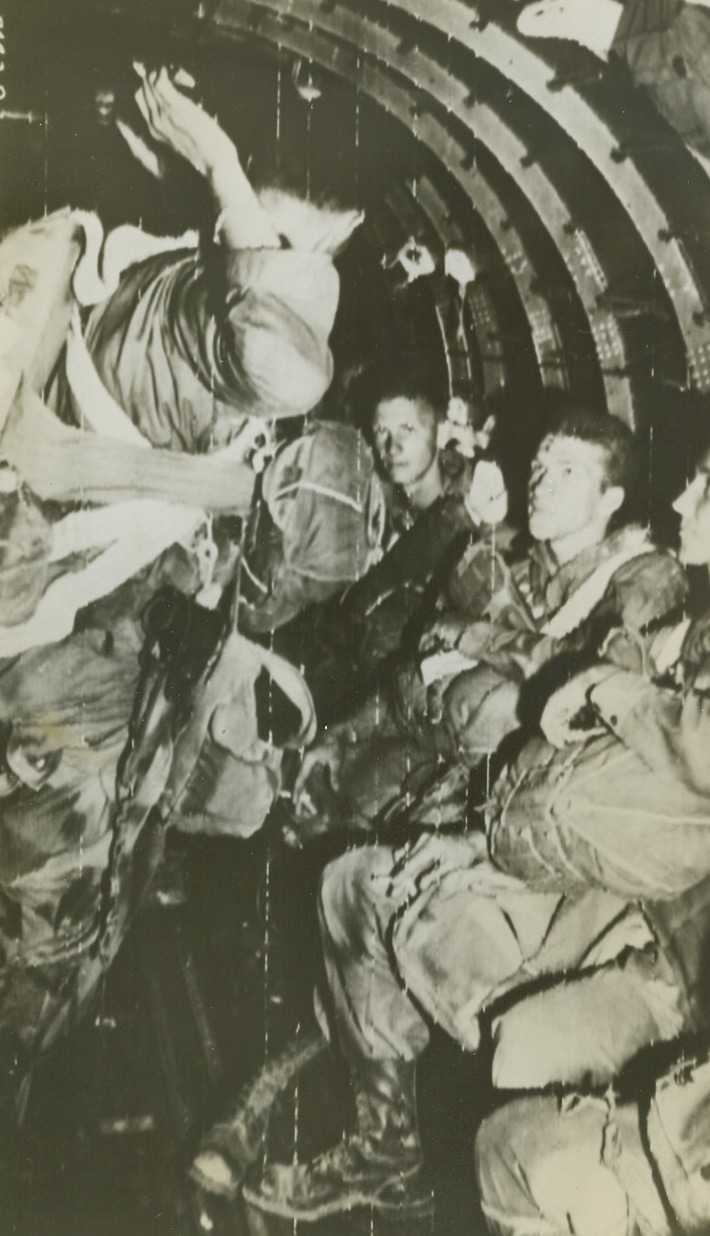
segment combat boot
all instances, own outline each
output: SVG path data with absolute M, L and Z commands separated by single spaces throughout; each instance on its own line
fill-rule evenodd
M 422 1178 L 422 1157 L 416 1110 L 415 1063 L 392 1060 L 361 1061 L 353 1072 L 356 1103 L 356 1129 L 336 1145 L 306 1164 L 268 1164 L 257 1187 L 245 1186 L 244 1196 L 248 1203 L 267 1212 L 302 1221 L 315 1221 L 362 1205 L 408 1217 L 424 1217 L 431 1212 L 431 1197 L 424 1188 Z

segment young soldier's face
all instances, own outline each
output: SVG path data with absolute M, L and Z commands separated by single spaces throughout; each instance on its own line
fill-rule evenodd
M 379 402 L 374 417 L 373 428 L 375 447 L 385 473 L 394 484 L 405 486 L 416 483 L 430 470 L 437 456 L 437 421 L 435 411 L 422 399 L 415 399 L 400 396 Z
M 554 542 L 575 535 L 599 519 L 600 510 L 606 505 L 606 495 L 609 491 L 603 447 L 574 438 L 549 435 L 542 442 L 533 463 L 528 491 L 528 511 L 530 533 L 536 540 Z
M 708 452 L 698 467 L 695 477 L 673 505 L 674 509 L 681 517 L 679 557 L 686 565 L 710 565 L 710 452 Z

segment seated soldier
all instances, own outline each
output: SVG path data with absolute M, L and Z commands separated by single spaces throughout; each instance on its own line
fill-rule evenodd
M 366 626 L 364 660 L 370 671 L 386 654 L 400 648 L 403 629 L 420 601 L 426 584 L 441 588 L 466 543 L 477 539 L 482 529 L 502 521 L 508 511 L 505 483 L 498 467 L 486 456 L 494 429 L 492 417 L 477 432 L 472 428 L 461 400 L 451 401 L 447 411 L 416 377 L 409 382 L 399 376 L 380 383 L 372 424 L 373 443 L 384 477 L 391 527 L 389 548 L 380 563 L 349 591 L 340 612 L 349 626 Z M 453 403 L 459 404 L 459 419 L 454 421 Z
M 354 1135 L 316 1162 L 290 1169 L 270 1168 L 254 1203 L 277 1213 L 312 1219 L 362 1203 L 383 1207 L 416 1202 L 421 1165 L 414 1094 L 415 1062 L 429 1040 L 427 1016 L 433 1018 L 464 1046 L 474 1051 L 479 1040 L 478 1013 L 536 951 L 562 898 L 528 893 L 522 882 L 495 871 L 485 859 L 486 839 L 479 831 L 461 836 L 424 834 L 413 848 L 398 853 L 383 845 L 352 850 L 325 869 L 321 893 L 321 928 L 332 1010 L 331 1031 L 350 1063 L 357 1097 L 358 1127 Z M 516 670 L 504 685 L 517 698 L 523 663 L 538 664 L 571 638 L 581 641 L 585 623 L 600 638 L 592 619 L 601 612 L 604 632 L 616 619 L 641 627 L 676 604 L 684 594 L 682 571 L 671 557 L 657 552 L 639 532 L 607 535 L 609 522 L 623 504 L 630 463 L 631 435 L 617 423 L 570 417 L 541 446 L 529 493 L 532 529 L 549 540 L 515 578 L 507 571 L 493 613 L 509 626 L 497 628 L 492 617 L 476 631 L 482 652 L 503 633 L 505 662 Z M 619 913 L 618 899 L 611 897 L 592 907 L 585 926 L 598 921 L 600 930 Z M 514 707 L 499 710 L 485 700 L 486 724 L 502 733 L 514 723 Z
M 479 433 L 446 420 L 441 400 L 424 377 L 379 372 L 371 378 L 373 411 L 371 436 L 384 485 L 387 514 L 384 532 L 385 553 L 340 598 L 307 615 L 307 621 L 282 636 L 279 646 L 303 663 L 323 725 L 342 719 L 369 690 L 384 660 L 399 649 L 407 623 L 419 611 L 428 585 L 439 586 L 469 539 L 476 536 L 485 516 L 476 503 L 477 494 L 471 485 L 474 466 L 481 475 L 495 465 L 475 465 L 472 457 L 485 449 L 491 432 L 489 424 Z M 495 468 L 496 495 L 505 503 L 504 482 Z M 450 439 L 465 436 L 468 459 Z
M 635 480 L 636 464 L 631 432 L 616 419 L 572 411 L 541 444 L 534 460 L 529 487 L 529 524 L 534 543 L 528 553 L 509 568 L 498 544 L 496 531 L 465 551 L 442 591 L 443 611 L 423 640 L 425 654 L 397 668 L 383 685 L 347 722 L 329 728 L 306 755 L 294 791 L 295 811 L 308 820 L 310 779 L 318 765 L 327 770 L 337 797 L 328 804 L 329 817 L 367 828 L 374 817 L 397 792 L 406 772 L 460 757 L 471 767 L 496 748 L 504 735 L 516 728 L 520 684 L 561 652 L 595 648 L 610 626 L 620 622 L 641 629 L 679 604 L 685 591 L 682 572 L 669 555 L 657 552 L 644 532 L 634 525 L 618 526 Z M 487 515 L 493 525 L 502 512 Z
M 497 1236 L 512 1236 L 523 1229 L 532 1236 L 555 1236 L 567 1233 L 667 1236 L 674 1230 L 700 1234 L 710 1227 L 710 1187 L 708 1183 L 708 1067 L 706 1059 L 697 1064 L 685 1057 L 646 1094 L 617 1105 L 610 1093 L 560 1101 L 552 1096 L 533 1096 L 504 1107 L 484 1122 L 477 1141 L 477 1171 L 481 1197 L 489 1228 Z M 656 685 L 633 671 L 582 676 L 551 703 L 546 725 L 558 742 L 568 740 L 567 724 L 589 695 L 597 713 L 620 739 L 640 754 L 654 791 L 660 777 L 677 780 L 707 798 L 710 788 L 707 754 L 708 732 L 707 694 L 710 687 L 707 616 L 672 630 L 664 660 L 665 680 L 672 670 L 677 684 L 674 689 Z M 646 839 L 633 832 L 628 842 L 627 870 L 636 865 L 638 891 L 642 893 L 647 849 L 666 882 L 688 890 L 662 903 L 645 903 L 646 913 L 657 932 L 674 948 L 700 1026 L 708 1024 L 705 971 L 710 925 L 707 844 L 698 826 L 668 828 L 666 845 L 650 811 Z M 681 516 L 681 556 L 688 565 L 710 567 L 710 454 L 675 507 Z M 536 997 L 543 1018 L 528 1023 L 512 1049 L 524 1057 L 536 1049 L 540 1033 L 546 1037 L 546 1048 L 565 1050 L 563 1039 L 584 1031 L 585 1017 L 594 1016 L 593 1004 L 569 988 L 563 1007 L 553 992 L 546 1011 Z M 527 1064 L 523 1058 L 509 1084 L 519 1085 Z M 609 1033 L 623 1031 L 623 1009 Z M 574 861 L 574 846 L 566 849 Z
M 476 1143 L 476 1171 L 482 1207 L 492 1236 L 570 1236 L 676 1236 L 705 1236 L 710 1226 L 710 1118 L 708 1053 L 696 1058 L 683 1052 L 676 1064 L 649 1087 L 646 1082 L 639 1097 L 620 1099 L 609 1089 L 604 1095 L 532 1096 L 508 1104 L 483 1121 Z
M 637 754 L 611 734 L 610 744 L 623 750 L 621 801 L 617 801 L 619 753 L 601 764 L 594 794 L 590 778 L 580 787 L 576 809 L 567 781 L 550 787 L 549 764 L 534 754 L 528 759 L 531 794 L 513 816 L 511 810 L 521 777 L 520 764 L 514 765 L 487 811 L 487 836 L 423 837 L 408 854 L 377 847 L 354 850 L 325 869 L 320 910 L 330 1001 L 330 1030 L 348 1059 L 356 1096 L 357 1122 L 354 1134 L 309 1164 L 267 1167 L 259 1188 L 248 1190 L 251 1202 L 272 1213 L 311 1221 L 361 1204 L 416 1213 L 424 1205 L 414 1083 L 417 1059 L 428 1042 L 428 1015 L 467 1049 L 479 1045 L 481 1011 L 539 979 L 575 970 L 605 979 L 614 967 L 614 1000 L 623 1017 L 591 1020 L 585 1046 L 597 1054 L 581 1061 L 580 1075 L 589 1072 L 604 1083 L 647 1043 L 672 1039 L 698 1018 L 698 990 L 682 956 L 685 936 L 692 937 L 708 899 L 694 897 L 710 870 L 705 824 L 709 819 L 708 776 L 694 741 L 682 766 L 668 761 L 668 743 L 658 743 L 657 762 L 626 766 Z M 606 664 L 592 677 L 593 691 L 617 693 L 610 728 L 623 727 L 627 713 L 620 710 L 630 672 Z M 549 1054 L 545 1084 L 555 1079 L 554 1048 L 543 1040 L 540 1054 Z M 679 706 L 673 693 L 659 702 L 663 728 L 665 709 Z M 583 511 L 592 490 L 576 481 Z M 636 627 L 631 636 L 641 644 L 643 667 L 650 655 Z M 642 808 L 633 815 L 630 800 L 643 789 Z M 647 849 L 638 835 L 644 821 L 649 825 Z M 575 848 L 564 828 L 580 834 Z M 642 693 L 657 690 L 641 679 Z M 655 898 L 660 910 L 648 913 Z

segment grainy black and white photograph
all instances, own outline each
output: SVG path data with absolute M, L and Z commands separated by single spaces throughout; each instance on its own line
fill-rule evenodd
M 0 0 L 0 1234 L 20 1236 L 709 1236 L 710 1194 L 710 0 Z

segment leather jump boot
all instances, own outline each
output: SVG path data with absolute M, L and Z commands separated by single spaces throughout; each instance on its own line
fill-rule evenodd
M 363 1060 L 352 1068 L 357 1117 L 355 1131 L 308 1163 L 291 1165 L 273 1164 L 265 1167 L 261 1182 L 257 1188 L 244 1187 L 244 1198 L 260 1210 L 288 1218 L 314 1222 L 364 1205 L 402 1217 L 425 1217 L 431 1213 L 432 1200 L 422 1184 L 422 1155 L 417 1121 L 415 1079 L 416 1062 L 394 1060 Z

